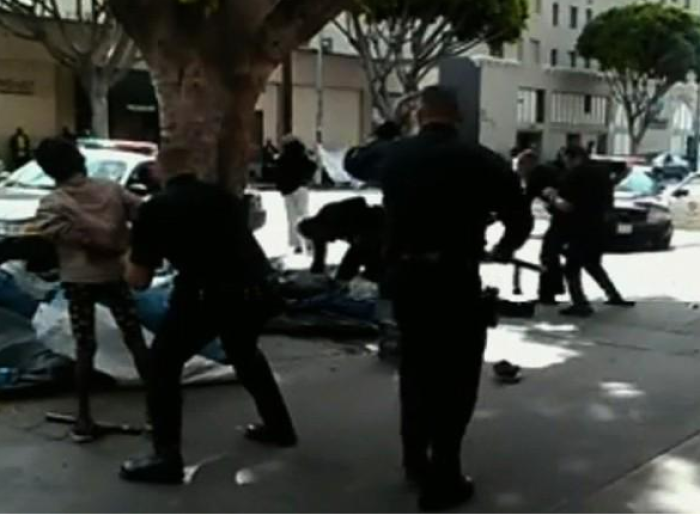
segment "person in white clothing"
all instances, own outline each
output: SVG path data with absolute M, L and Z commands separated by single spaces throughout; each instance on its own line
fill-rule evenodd
M 275 162 L 273 175 L 277 188 L 284 197 L 288 226 L 288 244 L 299 255 L 306 251 L 306 243 L 303 237 L 299 234 L 298 227 L 299 222 L 308 216 L 309 208 L 309 194 L 308 187 L 317 169 L 317 164 L 310 158 L 306 147 L 299 139 L 293 136 L 288 136 L 283 139 L 281 153 Z

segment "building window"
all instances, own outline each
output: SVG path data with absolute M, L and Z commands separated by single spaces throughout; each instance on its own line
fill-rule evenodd
M 592 21 L 594 16 L 593 9 L 589 8 L 586 11 L 586 22 L 589 23 Z
M 494 45 L 490 46 L 489 51 L 490 49 L 490 55 L 497 58 L 504 58 L 504 46 L 501 44 L 497 45 Z
M 542 0 L 534 0 L 534 12 L 538 14 L 541 14 L 542 12 Z
M 570 9 L 570 28 L 575 29 L 579 28 L 578 27 L 578 17 L 579 11 L 577 6 L 571 6 Z
M 536 123 L 540 124 L 545 123 L 546 114 L 545 112 L 546 92 L 542 89 L 538 89 L 536 92 Z
M 591 69 L 592 65 L 591 59 L 586 58 L 584 62 L 584 65 L 585 69 Z
M 685 0 L 685 7 L 686 9 L 690 9 L 691 7 L 691 0 Z
M 550 53 L 550 65 L 553 67 L 557 67 L 559 63 L 558 62 L 558 50 L 556 49 L 552 49 Z
M 572 125 L 580 125 L 593 126 L 597 128 L 605 127 L 608 122 L 608 100 L 605 96 L 581 94 L 577 93 L 554 92 L 550 95 L 551 101 L 550 122 L 555 124 Z
M 575 68 L 577 67 L 577 63 L 578 57 L 576 51 L 571 51 L 569 52 L 570 62 L 570 66 L 571 68 Z
M 525 45 L 523 40 L 522 39 L 518 41 L 517 48 L 517 57 L 519 62 L 523 62 L 525 57 Z
M 530 42 L 532 57 L 532 62 L 536 64 L 541 64 L 541 45 L 540 40 L 536 39 L 531 39 Z
M 552 22 L 554 26 L 559 26 L 560 10 L 559 5 L 556 1 L 552 6 Z

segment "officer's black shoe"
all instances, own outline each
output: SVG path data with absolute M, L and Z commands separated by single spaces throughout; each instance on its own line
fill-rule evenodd
M 442 512 L 450 510 L 459 506 L 469 501 L 475 495 L 475 488 L 473 480 L 468 477 L 462 477 L 454 481 L 438 483 L 439 482 L 430 482 L 423 488 L 418 502 L 420 511 L 430 513 Z
M 538 299 L 537 303 L 541 305 L 548 306 L 556 306 L 559 304 L 557 300 L 554 296 L 541 295 Z
M 576 304 L 560 311 L 560 315 L 566 316 L 584 318 L 588 318 L 592 316 L 595 312 L 591 306 L 587 305 L 576 305 Z
M 298 442 L 298 438 L 293 429 L 283 430 L 274 429 L 264 424 L 251 424 L 245 429 L 244 436 L 249 440 L 259 443 L 287 448 L 296 446 Z
M 120 476 L 124 481 L 157 484 L 166 484 L 175 485 L 182 484 L 184 477 L 184 466 L 181 458 L 164 458 L 157 455 L 150 457 L 125 461 L 121 467 Z
M 632 308 L 636 306 L 636 302 L 627 300 L 621 297 L 617 298 L 608 299 L 605 304 L 610 306 L 619 307 Z
M 404 478 L 409 487 L 414 488 L 421 488 L 427 485 L 429 478 L 429 466 L 427 462 L 424 464 L 404 464 Z

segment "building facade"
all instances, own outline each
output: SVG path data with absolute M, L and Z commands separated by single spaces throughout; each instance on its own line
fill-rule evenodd
M 60 134 L 65 127 L 82 134 L 90 128 L 90 110 L 88 101 L 73 73 L 59 65 L 40 44 L 17 38 L 4 31 L 0 31 L 0 150 L 0 159 L 7 156 L 9 139 L 18 127 L 24 128 L 36 145 L 42 138 Z M 323 118 L 323 144 L 331 149 L 342 148 L 359 143 L 371 129 L 371 104 L 361 63 L 341 45 L 325 47 L 323 59 L 319 60 L 317 51 L 312 44 L 299 50 L 293 54 L 293 119 L 294 133 L 311 146 L 316 142 L 318 105 L 322 105 L 326 114 Z M 112 138 L 159 141 L 157 100 L 146 67 L 141 64 L 135 66 L 123 81 L 112 88 L 110 95 L 110 133 Z M 282 109 L 281 76 L 278 70 L 272 77 L 258 104 L 257 137 L 261 143 L 267 138 L 277 143 L 282 136 L 281 115 Z M 319 85 L 323 86 L 323 102 L 319 103 Z
M 598 153 L 628 154 L 630 149 L 623 112 L 611 97 L 609 88 L 596 63 L 585 60 L 575 52 L 577 41 L 586 24 L 603 11 L 614 7 L 632 4 L 635 0 L 530 0 L 530 17 L 528 26 L 519 42 L 495 53 L 484 48 L 477 50 L 471 57 L 481 67 L 481 141 L 503 153 L 515 148 L 535 147 L 545 158 L 553 158 L 561 147 L 570 142 L 578 142 Z M 671 92 L 660 107 L 660 114 L 648 134 L 641 150 L 645 152 L 671 151 L 680 154 L 687 153 L 688 140 L 693 130 L 693 113 L 697 96 L 696 86 L 680 85 Z M 699 14 L 700 0 L 665 0 L 671 4 Z

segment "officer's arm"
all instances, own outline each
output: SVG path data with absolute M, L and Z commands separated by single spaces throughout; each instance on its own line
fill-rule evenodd
M 313 249 L 314 255 L 312 264 L 311 268 L 311 272 L 315 274 L 321 274 L 325 273 L 326 267 L 327 242 L 318 239 L 313 241 Z
M 157 226 L 157 205 L 151 202 L 147 202 L 141 206 L 137 218 L 132 227 L 132 246 L 127 267 L 125 279 L 131 287 L 137 290 L 144 290 L 150 287 L 156 272 L 163 262 L 163 255 L 160 249 L 159 241 L 160 231 Z
M 353 242 L 345 254 L 339 267 L 336 277 L 337 280 L 343 282 L 349 282 L 359 275 L 362 265 L 362 254 L 358 244 Z
M 492 185 L 495 198 L 494 211 L 505 228 L 504 235 L 496 246 L 496 253 L 505 256 L 511 256 L 526 243 L 531 233 L 534 222 L 531 207 L 517 177 L 509 168 L 507 162 L 498 156 L 492 155 L 489 159 L 491 164 L 485 172 L 495 181 Z
M 353 178 L 366 183 L 377 185 L 381 183 L 382 165 L 385 156 L 388 149 L 389 143 L 375 141 L 363 147 L 356 147 L 350 150 L 346 155 L 344 162 L 344 167 L 347 173 Z

